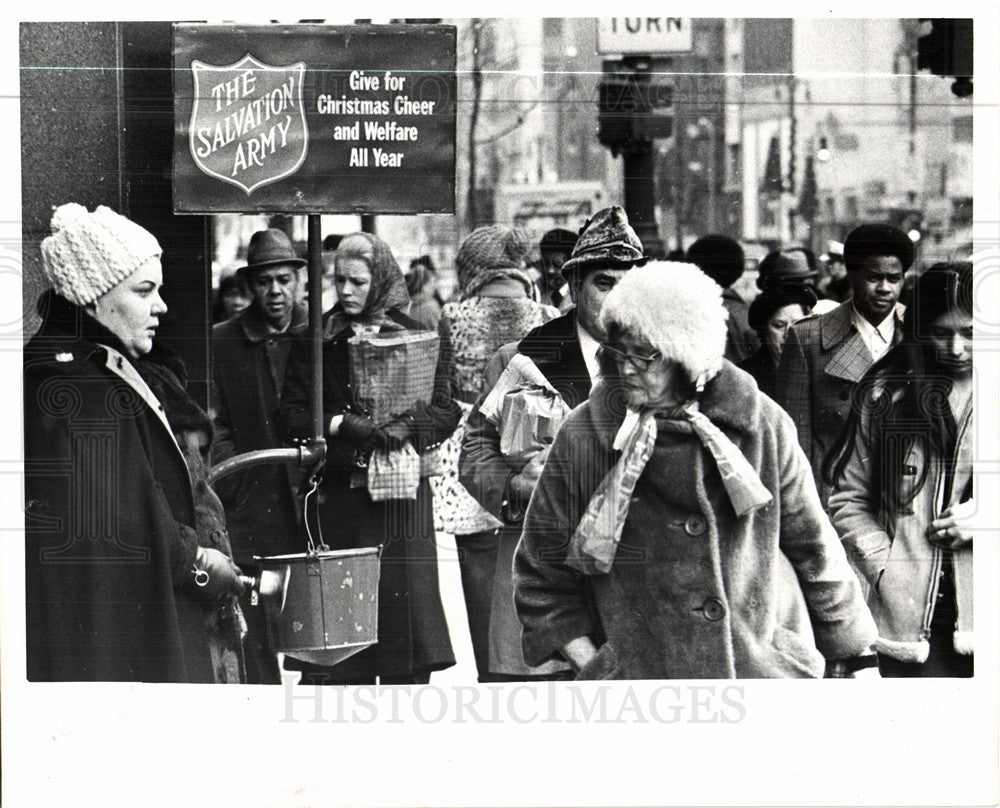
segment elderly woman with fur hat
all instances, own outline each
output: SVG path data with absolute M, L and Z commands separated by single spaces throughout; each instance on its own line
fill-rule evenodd
M 516 607 L 523 626 L 523 653 L 529 665 L 562 655 L 583 679 L 822 677 L 827 660 L 849 660 L 852 669 L 873 668 L 876 629 L 839 540 L 820 505 L 810 471 L 789 416 L 759 391 L 750 377 L 723 359 L 727 323 L 719 286 L 693 265 L 662 262 L 631 270 L 607 296 L 600 317 L 608 336 L 602 347 L 602 375 L 586 403 L 573 411 L 558 433 L 529 506 L 514 566 Z
M 206 483 L 206 460 L 211 438 L 210 418 L 186 393 L 183 362 L 155 341 L 156 331 L 168 308 L 159 294 L 163 283 L 159 244 L 149 232 L 103 205 L 92 212 L 72 202 L 57 208 L 51 221 L 52 234 L 42 242 L 43 272 L 52 286 L 38 304 L 44 323 L 24 351 L 24 419 L 25 437 L 27 672 L 31 681 L 235 682 L 242 678 L 241 617 L 234 599 L 244 588 L 231 555 L 221 504 Z

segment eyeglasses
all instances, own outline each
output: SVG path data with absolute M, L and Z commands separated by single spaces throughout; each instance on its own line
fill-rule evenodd
M 613 347 L 609 345 L 603 345 L 603 350 L 607 351 L 615 360 L 620 365 L 627 362 L 635 369 L 641 372 L 647 372 L 654 362 L 661 358 L 659 350 L 648 356 L 643 356 L 626 352 Z

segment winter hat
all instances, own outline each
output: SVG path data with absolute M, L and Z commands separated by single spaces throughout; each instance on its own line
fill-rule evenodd
M 643 258 L 643 245 L 629 223 L 624 209 L 619 206 L 613 206 L 599 211 L 584 224 L 570 257 L 563 266 L 563 274 L 588 268 L 606 267 L 631 268 Z
M 275 227 L 253 233 L 247 249 L 247 265 L 239 271 L 245 275 L 249 275 L 256 270 L 275 266 L 288 265 L 299 267 L 305 266 L 307 262 L 296 255 L 291 241 L 285 232 Z
M 912 265 L 914 258 L 914 246 L 912 240 L 898 228 L 883 224 L 865 224 L 852 230 L 845 241 L 843 252 L 846 268 L 849 272 L 859 270 L 866 258 L 881 256 L 894 256 L 899 259 L 905 271 Z
M 688 263 L 694 264 L 716 281 L 722 288 L 728 288 L 742 276 L 745 266 L 745 258 L 743 249 L 737 241 L 725 235 L 719 234 L 711 234 L 698 238 L 688 249 L 686 258 Z
M 530 294 L 531 279 L 526 270 L 533 257 L 533 246 L 527 232 L 514 228 L 495 224 L 477 228 L 464 240 L 455 259 L 459 286 L 464 299 L 473 296 L 489 282 L 500 277 L 509 277 L 521 281 Z
M 79 203 L 67 203 L 56 208 L 51 220 L 52 235 L 42 240 L 43 272 L 58 295 L 81 307 L 92 303 L 149 260 L 161 257 L 162 251 L 155 237 L 145 229 L 105 206 L 99 206 L 92 213 Z
M 728 312 L 722 304 L 722 288 L 700 269 L 689 263 L 655 261 L 629 271 L 607 295 L 600 314 L 601 325 L 608 331 L 616 327 L 648 342 L 659 350 L 662 356 L 678 363 L 685 369 L 692 383 L 707 382 L 721 370 L 726 340 Z
M 807 255 L 800 249 L 771 252 L 762 260 L 758 268 L 757 286 L 763 290 L 779 285 L 791 283 L 800 285 L 813 282 L 819 273 L 810 266 Z
M 571 231 L 560 228 L 555 228 L 546 232 L 539 242 L 539 250 L 545 265 L 551 265 L 558 271 L 570 256 L 577 240 L 577 235 Z
M 817 297 L 815 293 L 810 287 L 797 284 L 779 285 L 769 288 L 756 297 L 750 305 L 748 311 L 748 322 L 750 326 L 758 335 L 762 335 L 766 330 L 768 322 L 774 313 L 785 306 L 797 304 L 802 306 L 803 310 L 808 314 L 817 303 Z

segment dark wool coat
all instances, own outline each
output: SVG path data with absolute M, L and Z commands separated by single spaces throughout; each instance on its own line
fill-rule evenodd
M 791 417 L 797 428 L 800 444 L 809 459 L 822 503 L 826 506 L 831 487 L 822 480 L 822 466 L 825 455 L 844 431 L 849 413 L 851 393 L 855 385 L 873 363 L 870 352 L 852 321 L 852 302 L 848 301 L 825 314 L 806 318 L 790 327 L 783 350 L 778 373 L 777 401 Z M 897 309 L 893 346 L 901 339 L 901 317 Z
M 529 356 L 571 408 L 579 404 L 590 394 L 591 380 L 579 345 L 575 311 L 535 328 L 521 342 L 504 345 L 489 362 L 483 372 L 484 379 L 483 392 L 469 416 L 460 461 L 460 481 L 488 512 L 505 521 L 499 532 L 490 624 L 489 644 L 490 671 L 495 674 L 516 675 L 550 674 L 568 667 L 562 660 L 550 660 L 541 666 L 525 664 L 520 645 L 520 627 L 514 610 L 511 568 L 514 551 L 520 538 L 522 519 L 527 502 L 519 500 L 508 488 L 510 480 L 517 470 L 500 451 L 500 437 L 494 425 L 486 421 L 478 409 L 484 397 L 492 390 L 511 358 L 518 353 Z
M 229 552 L 218 509 L 202 479 L 194 479 L 161 411 L 157 412 L 126 378 L 136 371 L 126 360 L 96 343 L 119 347 L 118 341 L 78 308 L 49 293 L 43 327 L 24 349 L 24 434 L 25 438 L 27 673 L 31 681 L 84 681 L 211 682 L 218 680 L 218 607 L 195 602 L 191 572 L 199 544 Z M 143 362 L 155 363 L 165 353 L 158 345 Z M 190 431 L 181 423 L 177 434 Z
M 740 449 L 774 498 L 771 504 L 741 519 L 733 511 L 714 461 L 685 423 L 661 426 L 652 455 L 635 488 L 614 564 L 609 575 L 585 576 L 564 564 L 567 544 L 596 488 L 618 457 L 611 444 L 625 414 L 604 382 L 596 387 L 589 401 L 572 413 L 559 432 L 530 503 L 515 560 L 515 600 L 523 628 L 524 659 L 533 664 L 549 658 L 572 639 L 588 634 L 601 646 L 598 657 L 580 671 L 579 678 L 754 678 L 823 676 L 825 660 L 864 654 L 876 638 L 875 627 L 839 541 L 822 509 L 790 419 L 769 399 L 759 394 L 751 378 L 727 362 L 701 395 L 701 409 Z
M 777 399 L 777 379 L 778 369 L 767 346 L 763 345 L 743 361 L 737 363 L 738 367 L 751 375 L 757 383 L 758 389 L 772 399 Z
M 416 499 L 373 502 L 366 487 L 351 487 L 351 474 L 359 468 L 354 444 L 339 436 L 328 437 L 328 455 L 322 484 L 319 512 L 325 542 L 333 549 L 383 546 L 379 593 L 378 644 L 329 669 L 334 681 L 340 678 L 370 679 L 376 675 L 398 677 L 447 668 L 455 663 L 440 596 L 430 488 L 426 478 L 421 480 Z M 432 401 L 409 411 L 410 437 L 418 453 L 441 442 L 453 432 L 462 413 L 449 394 L 448 369 L 450 350 L 446 340 L 442 340 Z M 311 435 L 312 428 L 308 412 L 310 379 L 308 335 L 295 337 L 288 363 L 279 415 L 279 427 L 285 440 Z M 347 412 L 363 415 L 358 409 L 352 392 L 347 341 L 352 333 L 349 328 L 334 335 L 323 344 L 323 420 L 328 425 L 333 416 Z M 408 330 L 421 330 L 417 323 L 394 309 L 385 313 L 397 325 Z
M 727 335 L 725 353 L 725 358 L 738 364 L 756 351 L 760 346 L 760 338 L 749 325 L 748 320 L 749 305 L 733 288 L 725 288 L 723 292 L 723 304 L 729 314 L 727 322 Z
M 216 464 L 236 454 L 284 446 L 277 431 L 277 414 L 282 383 L 293 336 L 304 333 L 308 324 L 305 308 L 296 308 L 288 331 L 282 335 L 269 332 L 256 303 L 231 319 L 214 327 L 212 339 L 213 361 L 212 411 L 215 434 L 212 447 L 212 462 Z M 303 471 L 286 464 L 265 464 L 241 471 L 220 480 L 216 489 L 225 506 L 237 563 L 247 565 L 253 557 L 304 552 L 306 545 L 301 528 L 301 509 L 296 495 L 303 478 Z

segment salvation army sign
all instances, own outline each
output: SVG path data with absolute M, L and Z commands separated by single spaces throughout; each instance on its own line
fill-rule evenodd
M 312 24 L 252 26 L 178 24 L 174 26 L 174 207 L 177 212 L 391 213 L 454 212 L 455 112 L 455 28 L 440 25 L 330 26 Z
M 189 132 L 191 153 L 197 165 L 204 173 L 241 188 L 248 196 L 260 186 L 280 180 L 294 173 L 303 163 L 308 149 L 308 129 L 303 107 L 302 88 L 305 64 L 301 62 L 283 67 L 263 64 L 248 54 L 238 62 L 227 66 L 216 66 L 193 60 L 191 64 L 194 84 L 193 102 Z

